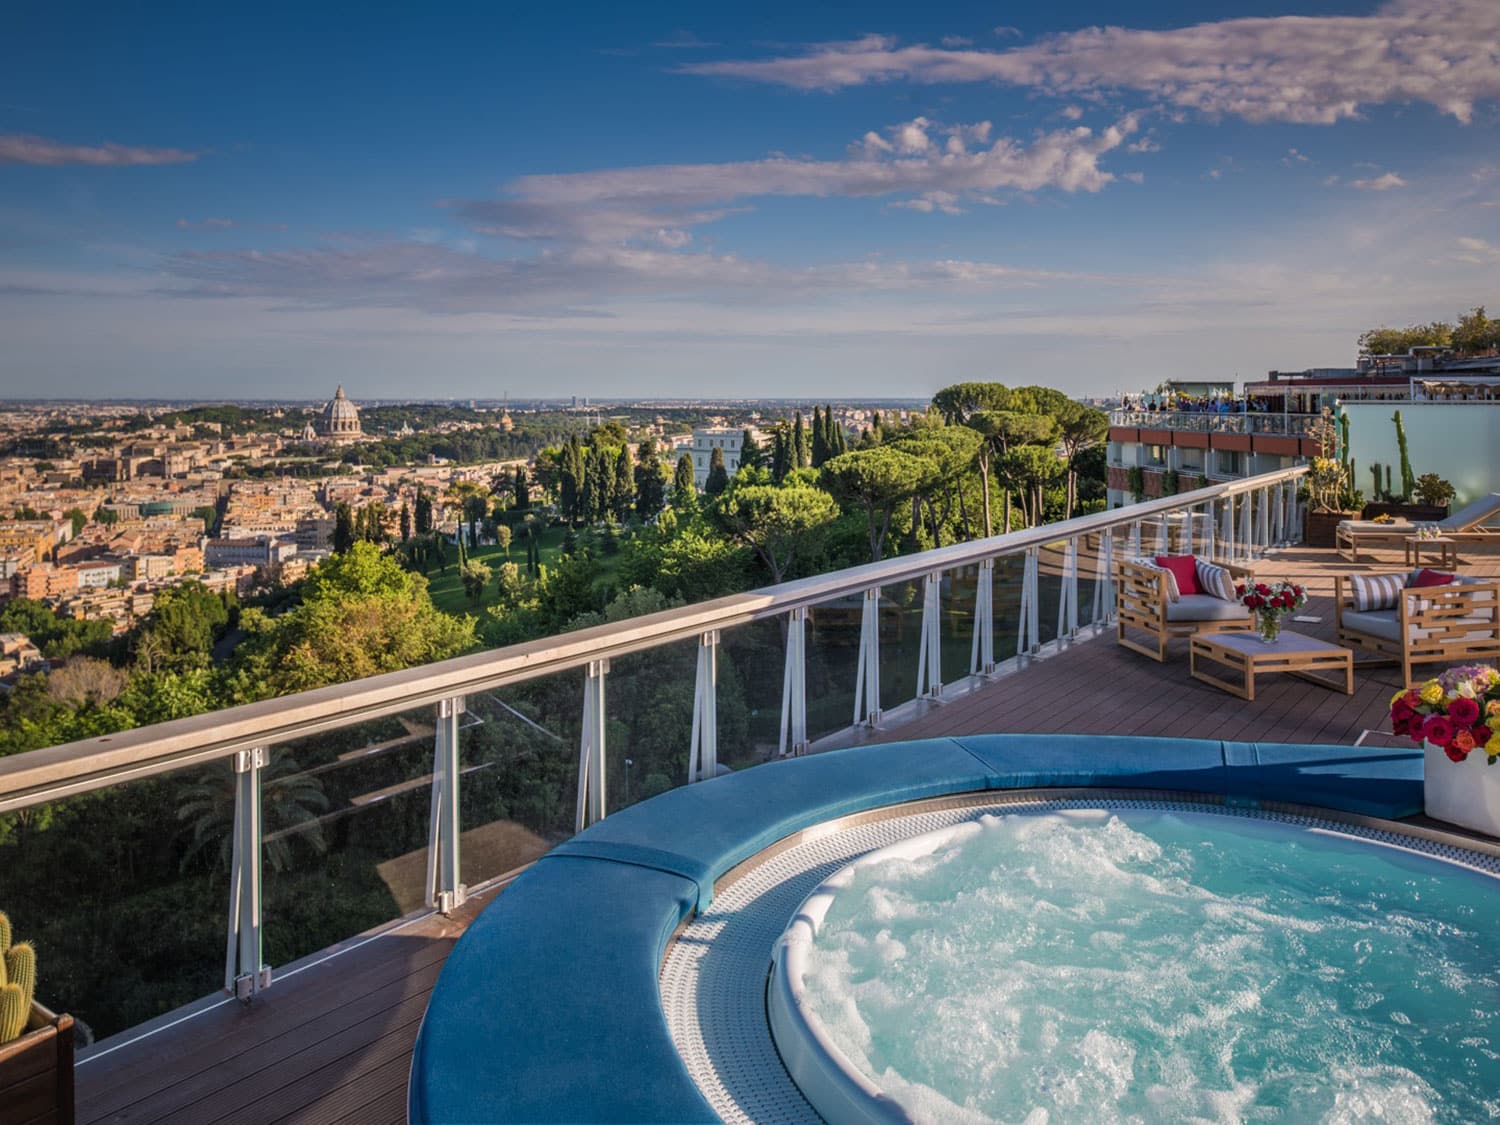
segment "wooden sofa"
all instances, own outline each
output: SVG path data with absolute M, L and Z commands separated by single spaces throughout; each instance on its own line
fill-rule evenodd
M 1239 602 L 1227 602 L 1211 595 L 1185 595 L 1175 603 L 1169 602 L 1166 572 L 1127 561 L 1118 564 L 1116 576 L 1117 643 L 1121 646 L 1164 663 L 1171 638 L 1190 636 L 1203 629 L 1214 631 L 1248 630 L 1254 625 L 1251 611 Z M 1246 568 L 1217 562 L 1239 579 L 1245 579 L 1251 572 Z M 1145 633 L 1148 639 L 1144 642 L 1127 636 L 1127 628 Z
M 1500 581 L 1461 577 L 1452 585 L 1403 589 L 1394 609 L 1358 612 L 1351 584 L 1343 575 L 1334 577 L 1338 644 L 1400 665 L 1403 685 L 1413 686 L 1413 666 L 1437 664 L 1447 666 L 1500 659 Z

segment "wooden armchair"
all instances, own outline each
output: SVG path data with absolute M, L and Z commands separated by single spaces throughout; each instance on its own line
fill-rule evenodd
M 1168 575 L 1161 570 L 1123 561 L 1117 568 L 1116 586 L 1117 640 L 1118 645 L 1165 663 L 1170 638 L 1190 636 L 1203 629 L 1213 632 L 1247 630 L 1253 627 L 1252 612 L 1238 601 L 1230 602 L 1208 594 L 1186 595 L 1171 603 L 1167 587 Z M 1251 576 L 1247 568 L 1217 562 L 1241 581 Z M 1145 633 L 1148 639 L 1144 642 L 1127 636 L 1127 628 Z
M 1500 659 L 1500 580 L 1483 580 L 1461 577 L 1451 585 L 1402 589 L 1394 609 L 1358 611 L 1351 583 L 1343 576 L 1334 577 L 1338 644 L 1368 653 L 1400 666 L 1403 685 L 1413 686 L 1413 665 L 1440 664 L 1445 666 Z

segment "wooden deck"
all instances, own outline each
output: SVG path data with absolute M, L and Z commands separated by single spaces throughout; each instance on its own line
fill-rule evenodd
M 246 1125 L 273 1123 L 397 1125 L 405 1120 L 405 1095 L 410 1054 L 428 996 L 455 940 L 488 899 L 474 899 L 454 918 L 428 917 L 280 974 L 274 988 L 248 1008 L 228 999 L 197 1012 L 164 1017 L 140 1039 L 104 1043 L 80 1065 L 77 1076 L 79 1121 Z M 1116 647 L 1111 632 L 949 702 L 928 706 L 911 721 L 874 735 L 877 741 L 993 731 L 1115 733 L 1269 741 L 1391 745 L 1386 705 L 1398 682 L 1395 668 L 1357 663 L 1352 697 L 1292 677 L 1268 676 L 1258 682 L 1255 701 L 1246 703 L 1188 676 L 1187 640 L 1176 641 L 1165 665 Z M 1404 570 L 1399 549 L 1351 565 L 1328 551 L 1289 549 L 1257 563 L 1257 576 L 1302 581 L 1312 594 L 1305 613 L 1323 618 L 1319 624 L 1289 627 L 1332 640 L 1332 576 Z M 1463 571 L 1500 578 L 1500 555 L 1465 551 Z

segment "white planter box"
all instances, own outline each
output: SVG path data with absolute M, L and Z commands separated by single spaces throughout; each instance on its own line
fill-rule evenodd
M 1426 741 L 1424 745 L 1424 806 L 1428 816 L 1500 838 L 1500 762 L 1489 766 L 1486 752 L 1477 748 L 1462 762 L 1452 762 L 1440 747 Z

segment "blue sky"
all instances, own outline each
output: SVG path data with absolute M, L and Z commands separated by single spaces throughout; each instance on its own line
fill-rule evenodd
M 1362 328 L 1446 316 L 1500 294 L 1500 4 L 1493 0 L 1394 0 L 1388 3 L 835 4 L 465 5 L 87 5 L 22 1 L 10 10 L 0 69 L 0 395 L 323 397 L 339 381 L 356 397 L 546 395 L 922 395 L 959 378 L 1049 383 L 1082 395 L 1137 389 L 1166 377 L 1245 378 L 1269 369 L 1350 364 Z

